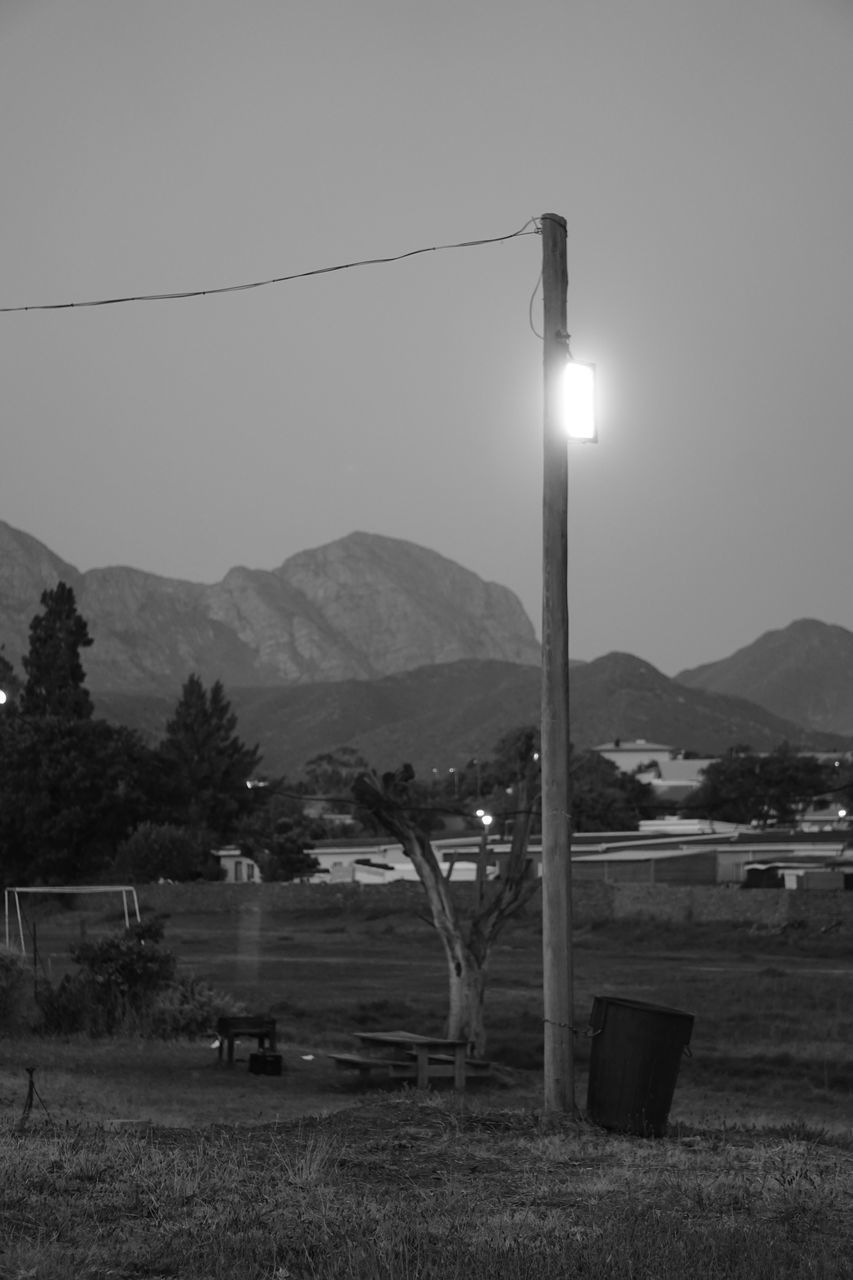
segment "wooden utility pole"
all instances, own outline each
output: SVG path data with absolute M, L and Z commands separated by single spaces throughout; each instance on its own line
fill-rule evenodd
M 569 661 L 567 580 L 568 558 L 568 440 L 557 402 L 560 375 L 567 357 L 566 316 L 567 275 L 565 218 L 548 212 L 541 219 L 543 260 L 542 277 L 544 312 L 544 440 L 542 674 L 541 699 L 543 981 L 544 1029 L 544 1107 L 547 1112 L 574 1112 L 573 987 L 571 939 L 571 826 L 569 780 Z

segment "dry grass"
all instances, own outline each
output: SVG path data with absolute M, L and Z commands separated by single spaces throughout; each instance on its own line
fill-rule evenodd
M 443 964 L 434 935 L 403 909 L 381 914 L 263 914 L 251 921 L 187 916 L 171 921 L 165 938 L 197 973 L 279 1019 L 285 1068 L 283 1077 L 250 1077 L 243 1045 L 234 1071 L 218 1067 L 210 1042 L 171 1044 L 0 1039 L 0 1277 L 31 1280 L 166 1277 L 284 1280 L 549 1280 L 553 1277 L 685 1280 L 853 1277 L 853 1032 L 849 996 L 853 949 L 842 939 L 808 941 L 722 930 L 679 936 L 657 927 L 580 929 L 576 957 L 579 1020 L 595 994 L 632 996 L 690 1009 L 696 1016 L 692 1058 L 682 1064 L 667 1138 L 657 1142 L 605 1134 L 582 1122 L 547 1120 L 541 1110 L 540 940 L 534 916 L 514 926 L 495 955 L 489 999 L 492 1056 L 502 1063 L 498 1084 L 465 1095 L 359 1092 L 331 1066 L 323 1051 L 348 1044 L 351 1030 L 394 1024 L 427 1030 L 440 1028 L 446 999 Z M 17 1132 L 30 1064 L 43 1101 Z M 588 1042 L 579 1036 L 578 1102 L 583 1103 Z
M 366 1098 L 337 1114 L 272 1126 L 111 1133 L 99 1128 L 34 1122 L 24 1134 L 5 1133 L 0 1151 L 0 1180 L 5 1238 L 4 1277 L 93 1280 L 105 1277 L 218 1277 L 281 1280 L 399 1280 L 406 1277 L 529 1280 L 558 1276 L 678 1278 L 687 1276 L 747 1278 L 850 1276 L 852 1146 L 811 1131 L 745 1131 L 725 1125 L 686 1128 L 660 1143 L 606 1135 L 583 1124 L 548 1124 L 533 1111 L 500 1108 L 444 1095 Z

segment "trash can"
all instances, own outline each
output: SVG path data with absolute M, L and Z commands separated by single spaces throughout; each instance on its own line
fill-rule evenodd
M 606 1129 L 648 1137 L 662 1137 L 665 1131 L 682 1055 L 689 1045 L 694 1019 L 693 1014 L 636 1000 L 595 996 L 590 1017 L 591 1052 L 588 1086 L 587 1110 L 590 1120 Z

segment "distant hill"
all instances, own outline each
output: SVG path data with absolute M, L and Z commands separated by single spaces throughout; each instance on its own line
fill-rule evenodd
M 274 571 L 234 568 L 215 585 L 194 584 L 120 567 L 80 572 L 29 535 L 0 522 L 0 642 L 16 664 L 27 645 L 28 627 L 43 590 L 62 578 L 72 586 L 95 643 L 84 655 L 88 684 L 100 715 L 143 729 L 152 740 L 160 738 L 182 683 L 193 670 L 208 684 L 221 679 L 239 717 L 240 735 L 260 744 L 268 773 L 294 772 L 315 754 L 344 745 L 358 747 L 371 762 L 383 767 L 410 760 L 421 773 L 488 755 L 504 731 L 539 720 L 539 647 L 531 624 L 515 594 L 426 549 L 405 541 L 360 532 L 290 558 Z M 640 737 L 711 755 L 740 742 L 764 751 L 784 740 L 812 749 L 845 745 L 832 728 L 853 733 L 853 632 L 806 620 L 766 636 L 726 661 L 687 672 L 674 682 L 639 658 L 618 652 L 571 667 L 571 733 L 576 746 Z
M 809 729 L 853 735 L 853 631 L 812 619 L 802 619 L 781 630 L 768 631 L 752 643 L 724 659 L 681 672 L 675 679 L 691 688 L 746 698 L 769 711 Z
M 345 745 L 358 748 L 372 765 L 383 770 L 409 760 L 420 776 L 429 777 L 433 768 L 460 767 L 473 758 L 488 758 L 501 735 L 513 727 L 539 723 L 540 675 L 538 667 L 501 662 L 471 660 L 430 666 L 374 680 L 345 681 L 280 688 L 228 688 L 241 736 L 250 744 L 259 743 L 263 756 L 263 769 L 269 774 L 296 773 L 311 756 Z M 738 743 L 749 743 L 755 750 L 768 750 L 785 740 L 814 751 L 852 745 L 837 736 L 808 732 L 743 700 L 692 690 L 676 683 L 645 662 L 628 654 L 614 653 L 571 669 L 571 738 L 578 747 L 593 746 L 608 740 L 642 738 L 713 756 Z M 158 738 L 174 705 L 167 700 L 113 695 L 95 695 L 97 714 L 141 728 Z
M 79 572 L 33 538 L 0 521 L 0 643 L 16 665 L 27 648 L 29 620 L 38 612 L 41 593 L 62 579 L 72 586 L 94 642 L 84 655 L 88 685 L 91 691 L 151 694 L 176 692 L 192 671 L 208 684 L 219 678 L 228 686 L 273 686 L 380 677 L 434 663 L 475 659 L 537 664 L 540 650 L 532 625 L 517 597 L 507 588 L 487 581 L 436 553 L 405 541 L 360 532 L 294 556 L 273 571 L 234 568 L 214 586 L 175 580 L 120 566 Z

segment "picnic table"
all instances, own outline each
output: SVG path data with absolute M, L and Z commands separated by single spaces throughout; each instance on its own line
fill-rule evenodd
M 234 1043 L 237 1038 L 253 1038 L 257 1040 L 259 1052 L 268 1048 L 269 1053 L 274 1053 L 276 1049 L 276 1022 L 274 1018 L 258 1015 L 232 1015 L 219 1017 L 217 1024 L 217 1032 L 219 1040 L 218 1057 L 220 1064 L 223 1056 L 223 1047 L 227 1044 L 227 1066 L 234 1066 Z
M 340 1067 L 357 1069 L 364 1078 L 374 1074 L 383 1074 L 394 1080 L 412 1080 L 418 1088 L 427 1089 L 432 1080 L 440 1078 L 452 1078 L 454 1088 L 464 1090 L 468 1077 L 489 1075 L 490 1063 L 469 1056 L 469 1044 L 467 1040 L 437 1036 L 429 1036 L 400 1030 L 383 1032 L 353 1032 L 355 1037 L 361 1044 L 361 1053 L 330 1054 Z

